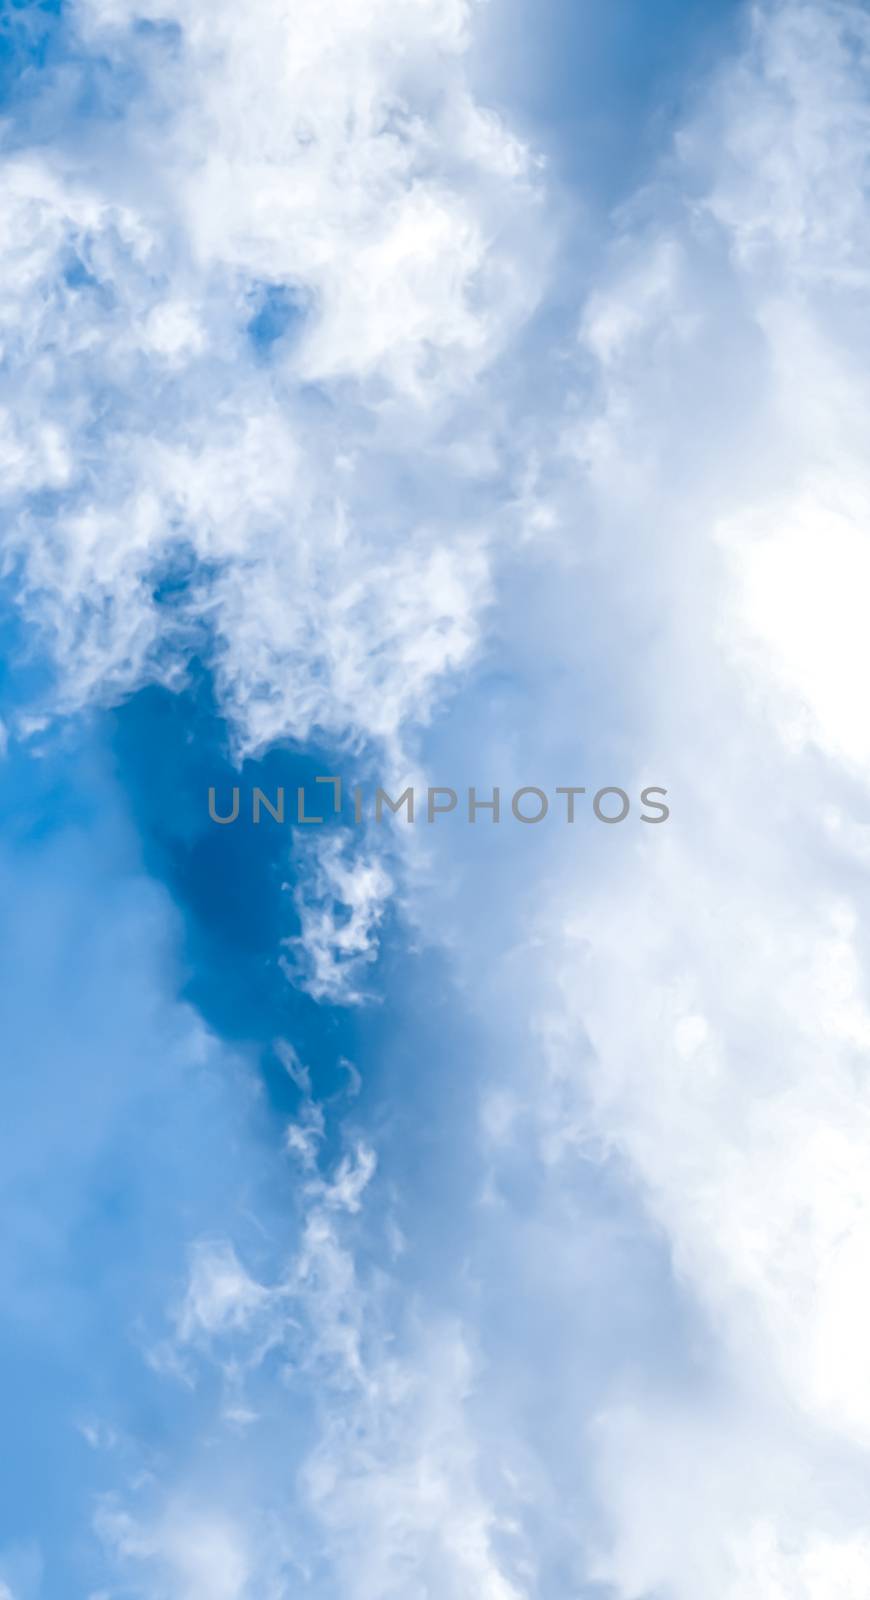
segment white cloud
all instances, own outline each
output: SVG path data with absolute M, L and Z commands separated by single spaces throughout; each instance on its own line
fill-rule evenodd
M 157 29 L 137 29 L 138 7 L 82 0 L 73 15 L 86 47 L 143 74 L 147 86 L 105 144 L 18 152 L 7 162 L 0 199 L 0 242 L 5 253 L 0 338 L 26 383 L 3 418 L 10 559 L 19 565 L 24 610 L 45 627 L 60 671 L 55 701 L 62 708 L 124 692 L 154 675 L 171 681 L 204 627 L 211 631 L 219 692 L 242 748 L 320 729 L 395 742 L 407 718 L 425 718 L 444 676 L 470 659 L 487 590 L 487 530 L 443 510 L 445 473 L 456 491 L 490 469 L 483 450 L 460 470 L 449 459 L 449 432 L 489 363 L 535 300 L 539 275 L 521 219 L 534 206 L 526 154 L 495 117 L 473 104 L 462 67 L 468 9 L 463 0 L 237 7 L 169 4 Z M 290 336 L 258 356 L 245 331 L 270 287 L 287 293 L 299 312 Z M 188 592 L 163 613 L 152 598 L 166 564 L 190 549 L 200 563 Z M 63 491 L 47 513 L 38 496 Z
M 194 1248 L 189 1283 L 177 1323 L 178 1334 L 182 1341 L 189 1341 L 201 1333 L 212 1335 L 227 1331 L 245 1329 L 269 1301 L 268 1293 L 250 1277 L 241 1265 L 232 1247 L 224 1241 L 203 1242 Z
M 730 1600 L 821 1600 L 837 1594 L 856 1598 L 866 1590 L 870 1547 L 860 1521 L 861 1486 L 854 1464 L 816 1442 L 815 1459 L 807 1460 L 806 1442 L 780 1418 L 772 1429 L 763 1398 L 747 1413 L 722 1402 L 703 1420 L 674 1406 L 658 1409 L 653 1401 L 644 1412 L 625 1407 L 605 1418 L 598 1433 L 609 1510 L 620 1533 L 614 1550 L 595 1566 L 595 1576 L 634 1600 L 659 1592 L 685 1599 L 700 1594 Z M 821 1466 L 831 1491 L 824 1506 L 816 1476 Z M 711 1449 L 710 1424 L 715 1415 L 716 1447 Z M 656 1474 L 649 1472 L 650 1457 L 656 1459 Z
M 379 929 L 394 883 L 375 854 L 353 854 L 340 834 L 318 834 L 310 846 L 297 846 L 297 859 L 302 869 L 294 893 L 300 924 L 300 933 L 284 941 L 287 952 L 280 961 L 288 977 L 316 999 L 348 1004 L 362 1000 L 366 992 L 361 986 L 367 966 L 377 958 Z
M 107 1502 L 101 1509 L 96 1524 L 104 1543 L 123 1561 L 152 1563 L 156 1577 L 147 1590 L 137 1589 L 151 1600 L 161 1600 L 170 1594 L 179 1596 L 179 1600 L 248 1600 L 252 1593 L 249 1581 L 253 1570 L 243 1535 L 230 1519 L 180 1503 L 171 1507 L 160 1522 L 145 1528 L 128 1513 Z M 279 1590 L 260 1590 L 278 1600 Z
M 164 1472 L 143 1474 L 125 1495 L 104 1501 L 95 1526 L 124 1580 L 152 1600 L 179 1593 L 187 1600 L 257 1600 L 305 1592 L 364 1600 L 399 1600 L 436 1593 L 446 1600 L 463 1600 L 471 1592 L 488 1600 L 523 1600 L 528 1592 L 515 1551 L 517 1531 L 488 1488 L 495 1469 L 482 1453 L 470 1412 L 477 1374 L 464 1332 L 455 1321 L 425 1319 L 385 1262 L 392 1236 L 375 1198 L 371 1216 L 360 1218 L 377 1165 L 372 1150 L 359 1144 L 332 1171 L 305 1181 L 296 1249 L 277 1280 L 268 1285 L 253 1279 L 228 1241 L 201 1245 L 193 1254 L 183 1314 L 175 1319 L 175 1337 L 188 1355 L 193 1344 L 200 1372 L 213 1361 L 224 1378 L 244 1376 L 245 1386 L 192 1446 L 182 1485 Z M 257 1497 L 233 1465 L 239 1444 L 238 1411 L 260 1384 L 267 1405 L 244 1410 L 255 1453 L 244 1468 L 261 1487 Z M 281 1449 L 263 1454 L 263 1441 L 277 1421 Z M 271 1378 L 277 1353 L 283 1366 L 280 1385 Z
M 526 945 L 541 1053 L 526 1092 L 489 1100 L 488 1141 L 511 1156 L 516 1126 L 535 1127 L 541 1159 L 556 1185 L 597 1145 L 624 1161 L 671 1250 L 678 1285 L 703 1311 L 707 1377 L 727 1395 L 680 1397 L 690 1419 L 635 1378 L 631 1427 L 602 1403 L 603 1514 L 616 1528 L 598 1573 L 626 1597 L 805 1600 L 867 1587 L 867 1551 L 859 1486 L 866 1484 L 870 1422 L 865 1371 L 870 1315 L 867 1287 L 870 998 L 867 991 L 865 621 L 868 518 L 866 180 L 870 31 L 862 6 L 785 0 L 756 10 L 747 49 L 703 97 L 657 184 L 623 214 L 624 233 L 581 324 L 581 350 L 597 362 L 597 397 L 577 390 L 547 486 L 568 542 L 571 512 L 590 529 L 583 569 L 622 649 L 622 667 L 605 680 L 620 691 L 633 773 L 665 773 L 673 809 L 669 825 L 584 854 L 581 872 L 557 872 L 551 851 Z M 555 635 L 550 661 L 592 614 L 554 541 L 560 584 L 573 581 L 580 616 Z
M 838 428 L 837 399 L 845 387 L 867 417 L 868 395 L 858 384 L 855 354 L 837 338 L 840 283 L 822 264 L 857 250 L 863 233 L 833 238 L 851 204 L 836 188 L 855 173 L 865 116 L 858 108 L 857 75 L 867 56 L 853 60 L 846 33 L 868 47 L 866 17 L 850 7 L 784 4 L 759 17 L 749 63 L 727 77 L 708 119 L 720 137 L 726 176 L 687 213 L 679 249 L 690 252 L 696 216 L 710 210 L 717 218 L 716 248 L 743 291 L 740 319 L 760 330 L 768 382 L 750 403 L 750 442 L 725 410 L 722 450 L 742 449 L 731 492 L 683 481 L 684 504 L 674 509 L 661 456 L 649 476 L 660 527 L 691 522 L 713 558 L 663 543 L 658 552 L 669 583 L 681 561 L 696 583 L 694 616 L 661 618 L 656 660 L 663 668 L 649 739 L 680 780 L 676 825 L 665 839 L 635 851 L 616 892 L 571 919 L 578 936 L 591 929 L 583 968 L 571 962 L 584 1024 L 603 1063 L 601 1099 L 667 1209 L 683 1264 L 741 1316 L 756 1309 L 800 1395 L 846 1428 L 864 1432 L 854 1333 L 870 1312 L 849 1254 L 861 1257 L 864 1207 L 862 1062 L 870 1042 L 858 885 L 825 868 L 820 797 L 848 806 L 843 768 L 864 769 L 863 719 L 853 688 L 863 660 L 865 628 L 854 599 L 865 563 L 867 471 Z M 661 335 L 659 316 L 644 323 L 639 351 L 625 350 L 615 383 L 630 387 L 634 414 L 623 449 L 656 398 L 659 370 L 645 383 L 637 361 Z M 680 354 L 667 336 L 660 355 L 676 359 L 675 404 L 666 420 L 672 451 L 692 449 L 691 417 L 681 406 L 681 365 L 700 370 L 706 335 L 699 329 L 697 344 Z M 778 379 L 783 356 L 805 329 L 801 386 Z M 706 118 L 687 140 L 687 187 L 702 153 L 712 163 Z M 693 660 L 698 683 L 681 682 L 673 669 Z M 756 212 L 759 169 L 766 174 L 764 213 Z M 813 762 L 808 740 L 832 760 L 824 771 Z M 712 706 L 719 749 L 711 748 L 705 724 Z M 751 1294 L 733 1302 L 730 1274 Z M 813 428 L 806 430 L 806 391 L 812 391 Z M 634 999 L 628 1012 L 618 1000 L 627 983 Z M 629 907 L 635 932 L 627 945 L 625 919 Z

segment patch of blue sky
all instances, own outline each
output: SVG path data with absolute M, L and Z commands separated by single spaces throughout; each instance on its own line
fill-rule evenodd
M 87 142 L 108 122 L 119 128 L 136 102 L 145 115 L 148 111 L 149 73 L 177 57 L 182 30 L 175 22 L 142 18 L 135 23 L 123 54 L 116 57 L 87 49 L 75 27 L 74 8 L 65 0 L 4 0 L 0 10 L 0 106 L 5 107 L 9 118 L 2 132 L 6 148 L 55 142 L 71 146 Z
M 358 1024 L 354 1010 L 323 1007 L 289 982 L 279 963 L 283 941 L 298 935 L 299 923 L 293 900 L 292 822 L 278 825 L 265 809 L 258 825 L 253 824 L 250 797 L 256 784 L 275 804 L 279 787 L 285 788 L 287 818 L 292 818 L 299 785 L 316 794 L 314 778 L 336 771 L 336 753 L 294 748 L 276 749 L 238 769 L 229 760 L 227 728 L 215 709 L 208 673 L 193 667 L 188 690 L 176 694 L 156 687 L 141 691 L 112 713 L 112 745 L 118 776 L 140 836 L 149 871 L 165 885 L 185 916 L 186 995 L 220 1037 L 257 1043 L 272 1092 L 285 1111 L 299 1098 L 284 1070 L 276 1071 L 269 1046 L 276 1037 L 290 1038 L 314 1069 L 318 1092 L 333 1092 L 345 1079 L 340 1059 L 356 1057 Z M 222 828 L 208 815 L 208 788 L 216 788 L 219 810 L 229 811 L 234 785 L 244 794 L 237 822 Z
M 738 39 L 747 10 L 741 0 L 585 0 L 567 5 L 560 0 L 506 0 L 506 4 L 484 9 L 474 60 L 482 91 L 504 108 L 514 126 L 524 126 L 537 147 L 543 146 L 554 169 L 585 209 L 596 204 L 609 209 L 642 182 L 663 148 L 679 114 L 710 67 Z
M 0 1570 L 23 1599 L 62 1600 L 90 1592 L 107 1578 L 100 1544 L 91 1530 L 95 1506 L 131 1472 L 181 1461 L 209 1415 L 214 1395 L 154 1370 L 148 1355 L 166 1336 L 168 1314 L 184 1293 L 189 1245 L 201 1236 L 229 1236 L 266 1279 L 277 1274 L 291 1241 L 296 1180 L 282 1150 L 282 1131 L 300 1095 L 272 1047 L 276 1038 L 291 1039 L 320 1096 L 347 1090 L 345 1058 L 363 1060 L 356 1014 L 318 1005 L 279 974 L 274 955 L 292 924 L 292 900 L 282 886 L 292 872 L 285 830 L 217 829 L 207 820 L 207 785 L 233 776 L 205 679 L 185 693 L 145 689 L 115 710 L 9 743 L 0 790 L 0 1013 L 3 1019 L 3 1115 L 0 1119 L 0 1198 L 5 1224 L 0 1263 L 5 1289 L 0 1348 L 7 1436 L 17 1441 L 0 1466 Z M 20 632 L 10 619 L 4 632 L 0 708 L 9 723 L 45 687 L 38 657 L 23 669 Z M 324 766 L 317 754 L 284 752 L 243 773 L 243 781 L 303 778 Z M 249 1470 L 273 1471 L 273 1457 L 259 1438 Z M 293 1436 L 305 1435 L 298 1406 Z
M 194 1424 L 198 1400 L 155 1375 L 146 1359 L 148 1346 L 164 1336 L 166 1309 L 183 1291 L 189 1237 L 219 1227 L 245 1234 L 246 1207 L 277 1216 L 285 1177 L 270 1115 L 250 1087 L 253 1059 L 225 1049 L 177 997 L 183 985 L 178 912 L 145 866 L 125 803 L 98 743 L 81 728 L 33 755 L 12 744 L 3 768 L 3 844 L 0 853 L 0 1001 L 3 1017 L 4 1109 L 0 1127 L 0 1169 L 2 1173 L 4 1314 L 0 1336 L 6 1437 L 17 1441 L 0 1466 L 0 1559 L 9 1547 L 38 1547 L 43 1570 L 38 1592 L 49 1600 L 85 1593 L 97 1579 L 98 1545 L 88 1536 L 96 1497 L 117 1481 L 118 1466 L 140 1451 L 174 1454 Z M 86 1436 L 95 1429 L 114 1440 L 107 1454 L 93 1449 Z
M 225 758 L 225 732 L 204 681 L 180 695 L 145 689 L 113 712 L 51 733 L 28 749 L 12 742 L 4 769 L 0 981 L 5 1069 L 0 1154 L 6 1241 L 0 1264 L 7 1290 L 0 1342 L 9 1427 L 19 1442 L 0 1470 L 0 1562 L 6 1575 L 22 1572 L 16 1595 L 68 1600 L 106 1581 L 104 1557 L 90 1530 L 95 1505 L 129 1476 L 158 1463 L 170 1477 L 212 1414 L 215 1386 L 201 1373 L 194 1389 L 148 1364 L 184 1287 L 188 1247 L 198 1237 L 228 1237 L 267 1281 L 277 1273 L 292 1239 L 296 1181 L 282 1153 L 281 1134 L 300 1097 L 272 1046 L 277 1037 L 291 1040 L 324 1102 L 347 1088 L 346 1058 L 362 1071 L 358 1124 L 377 1124 L 388 1172 L 406 1191 L 402 1219 L 416 1245 L 404 1279 L 407 1293 L 438 1281 L 458 1304 L 463 1291 L 455 1266 L 468 1247 L 467 1220 L 477 1182 L 473 1159 L 473 1083 L 464 1065 L 475 1045 L 440 957 L 410 954 L 396 919 L 387 927 L 379 987 L 389 1003 L 364 1013 L 318 1004 L 288 984 L 273 959 L 288 926 L 286 830 L 247 825 L 217 830 L 205 817 L 208 782 L 305 782 L 327 766 L 323 752 L 282 750 L 235 774 Z M 286 1457 L 288 1426 L 297 1448 L 306 1435 L 306 1404 L 282 1394 L 268 1369 L 256 1381 L 269 1401 L 262 1425 L 233 1444 L 233 1454 L 269 1500 L 292 1495 Z M 324 1146 L 328 1160 L 334 1131 L 328 1124 Z
M 4 0 L 0 13 L 0 100 L 5 102 L 10 93 L 20 87 L 22 78 L 44 66 L 53 39 L 61 24 L 63 0 Z
M 288 285 L 263 283 L 252 287 L 248 297 L 253 309 L 247 325 L 248 335 L 256 351 L 263 357 L 267 357 L 274 347 L 290 339 L 299 329 L 306 315 L 306 307 L 299 291 Z

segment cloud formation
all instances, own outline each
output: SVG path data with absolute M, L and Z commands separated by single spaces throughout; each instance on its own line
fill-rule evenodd
M 450 757 L 505 782 L 585 780 L 589 763 L 634 791 L 666 774 L 673 811 L 666 829 L 566 829 L 504 848 L 435 833 L 386 859 L 318 841 L 294 885 L 302 938 L 282 951 L 296 982 L 321 1003 L 360 1000 L 391 895 L 419 932 L 445 947 L 453 990 L 471 1010 L 460 1098 L 441 1037 L 426 1041 L 445 1087 L 434 1120 L 410 1096 L 399 1134 L 387 1110 L 329 1115 L 293 1042 L 276 1053 L 301 1101 L 283 1129 L 297 1208 L 277 1242 L 271 1216 L 260 1256 L 228 1223 L 189 1238 L 189 1274 L 149 1351 L 154 1370 L 202 1405 L 188 1455 L 153 1463 L 104 1497 L 96 1523 L 119 1581 L 150 1599 L 342 1594 L 349 1600 L 558 1600 L 593 1583 L 621 1600 L 818 1600 L 867 1592 L 867 1191 L 865 678 L 868 16 L 852 0 L 774 0 L 747 13 L 742 49 L 706 82 L 646 186 L 617 212 L 603 262 L 545 259 L 559 204 L 525 147 L 474 98 L 463 63 L 471 12 L 457 0 L 164 8 L 158 24 L 124 3 L 80 3 L 38 95 L 10 130 L 2 191 L 4 352 L 27 378 L 1 415 L 10 580 L 56 671 L 29 717 L 114 699 L 154 679 L 177 686 L 192 655 L 206 658 L 239 755 L 316 733 L 359 750 L 377 743 L 393 770 Z M 51 121 L 78 96 L 92 109 L 60 149 Z M 441 1256 L 427 1233 L 433 1188 L 448 1242 Z M 461 685 L 450 729 L 426 726 Z
M 622 618 L 622 694 L 641 726 L 634 757 L 668 773 L 675 825 L 557 883 L 536 910 L 530 944 L 539 946 L 539 1028 L 556 1055 L 548 1089 L 536 1073 L 521 1113 L 538 1125 L 542 1160 L 562 1172 L 596 1140 L 622 1158 L 670 1245 L 676 1276 L 704 1311 L 708 1355 L 677 1404 L 647 1379 L 604 1406 L 596 1431 L 614 1543 L 591 1570 L 628 1600 L 859 1595 L 868 1583 L 861 1497 L 866 1487 L 867 1204 L 868 1050 L 865 719 L 858 704 L 867 639 L 862 615 L 867 537 L 866 144 L 870 34 L 862 6 L 788 0 L 753 10 L 741 57 L 723 68 L 680 133 L 656 181 L 624 211 L 604 282 L 589 295 L 580 323 L 581 360 L 592 362 L 593 387 L 578 386 L 550 478 L 549 503 L 564 526 L 580 506 L 592 532 L 585 558 L 606 615 Z M 509 1148 L 518 1111 L 497 1123 Z M 642 660 L 625 640 L 645 639 Z
M 58 668 L 53 704 L 65 709 L 127 691 L 151 677 L 174 683 L 192 650 L 206 651 L 239 748 L 252 751 L 288 734 L 304 740 L 315 726 L 334 736 L 397 741 L 404 720 L 425 718 L 442 678 L 470 660 L 487 591 L 487 530 L 477 514 L 457 510 L 496 469 L 495 429 L 473 401 L 482 376 L 538 295 L 539 270 L 527 236 L 536 205 L 529 156 L 497 119 L 476 104 L 462 73 L 469 12 L 460 0 L 347 4 L 249 8 L 172 5 L 151 23 L 132 5 L 84 3 L 71 9 L 64 56 L 47 76 L 30 118 L 8 131 L 2 206 L 5 261 L 2 327 L 6 362 L 26 379 L 2 412 L 8 559 L 27 615 L 40 623 Z M 44 136 L 66 98 L 96 95 L 96 113 L 62 143 Z M 97 96 L 98 75 L 129 86 L 125 111 Z M 471 408 L 476 448 L 459 448 L 460 419 Z

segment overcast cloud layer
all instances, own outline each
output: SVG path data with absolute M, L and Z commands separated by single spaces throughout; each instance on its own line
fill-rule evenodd
M 552 121 L 530 117 L 516 57 L 485 73 L 481 53 L 518 10 L 493 0 L 486 21 L 464 0 L 168 1 L 154 17 L 123 0 L 78 0 L 14 16 L 0 196 L 0 447 L 6 641 L 3 1025 L 12 1064 L 3 1157 L 8 1327 L 1 1350 L 14 1423 L 36 1441 L 9 1470 L 9 1508 L 0 1522 L 0 1600 L 833 1600 L 864 1600 L 870 1588 L 870 1440 L 868 838 L 867 626 L 870 16 L 851 0 L 775 0 L 739 10 L 637 114 L 638 159 L 596 189 L 565 156 L 555 80 Z M 274 784 L 282 762 L 402 784 L 585 786 L 574 823 L 443 819 L 417 827 L 215 830 L 204 810 L 208 782 Z M 625 788 L 633 809 L 617 827 L 595 821 L 589 800 L 604 785 Z M 647 784 L 668 789 L 668 823 L 645 827 L 637 800 Z M 602 50 L 598 8 L 587 5 L 571 48 Z M 606 88 L 587 125 L 624 115 Z

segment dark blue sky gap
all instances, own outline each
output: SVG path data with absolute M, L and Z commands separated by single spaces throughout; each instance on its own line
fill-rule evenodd
M 111 714 L 112 740 L 118 775 L 139 832 L 147 867 L 168 889 L 183 914 L 188 977 L 186 995 L 221 1038 L 255 1043 L 262 1052 L 263 1069 L 277 1109 L 287 1113 L 298 1105 L 298 1092 L 268 1049 L 274 1037 L 289 1038 L 312 1069 L 317 1092 L 335 1092 L 347 1078 L 338 1063 L 343 1055 L 354 1059 L 360 1045 L 354 1010 L 321 1005 L 291 983 L 278 963 L 282 942 L 300 931 L 291 893 L 281 887 L 293 876 L 290 853 L 294 823 L 277 824 L 264 809 L 259 826 L 252 825 L 250 798 L 255 783 L 274 799 L 279 785 L 285 788 L 289 820 L 297 785 L 306 783 L 313 794 L 315 775 L 335 772 L 335 755 L 296 749 L 273 750 L 261 762 L 246 762 L 240 773 L 230 763 L 226 725 L 216 712 L 207 674 L 194 671 L 190 688 L 179 695 L 154 687 L 140 691 Z M 217 788 L 219 810 L 228 810 L 234 784 L 244 794 L 238 821 L 226 827 L 213 823 L 208 814 L 208 788 Z

